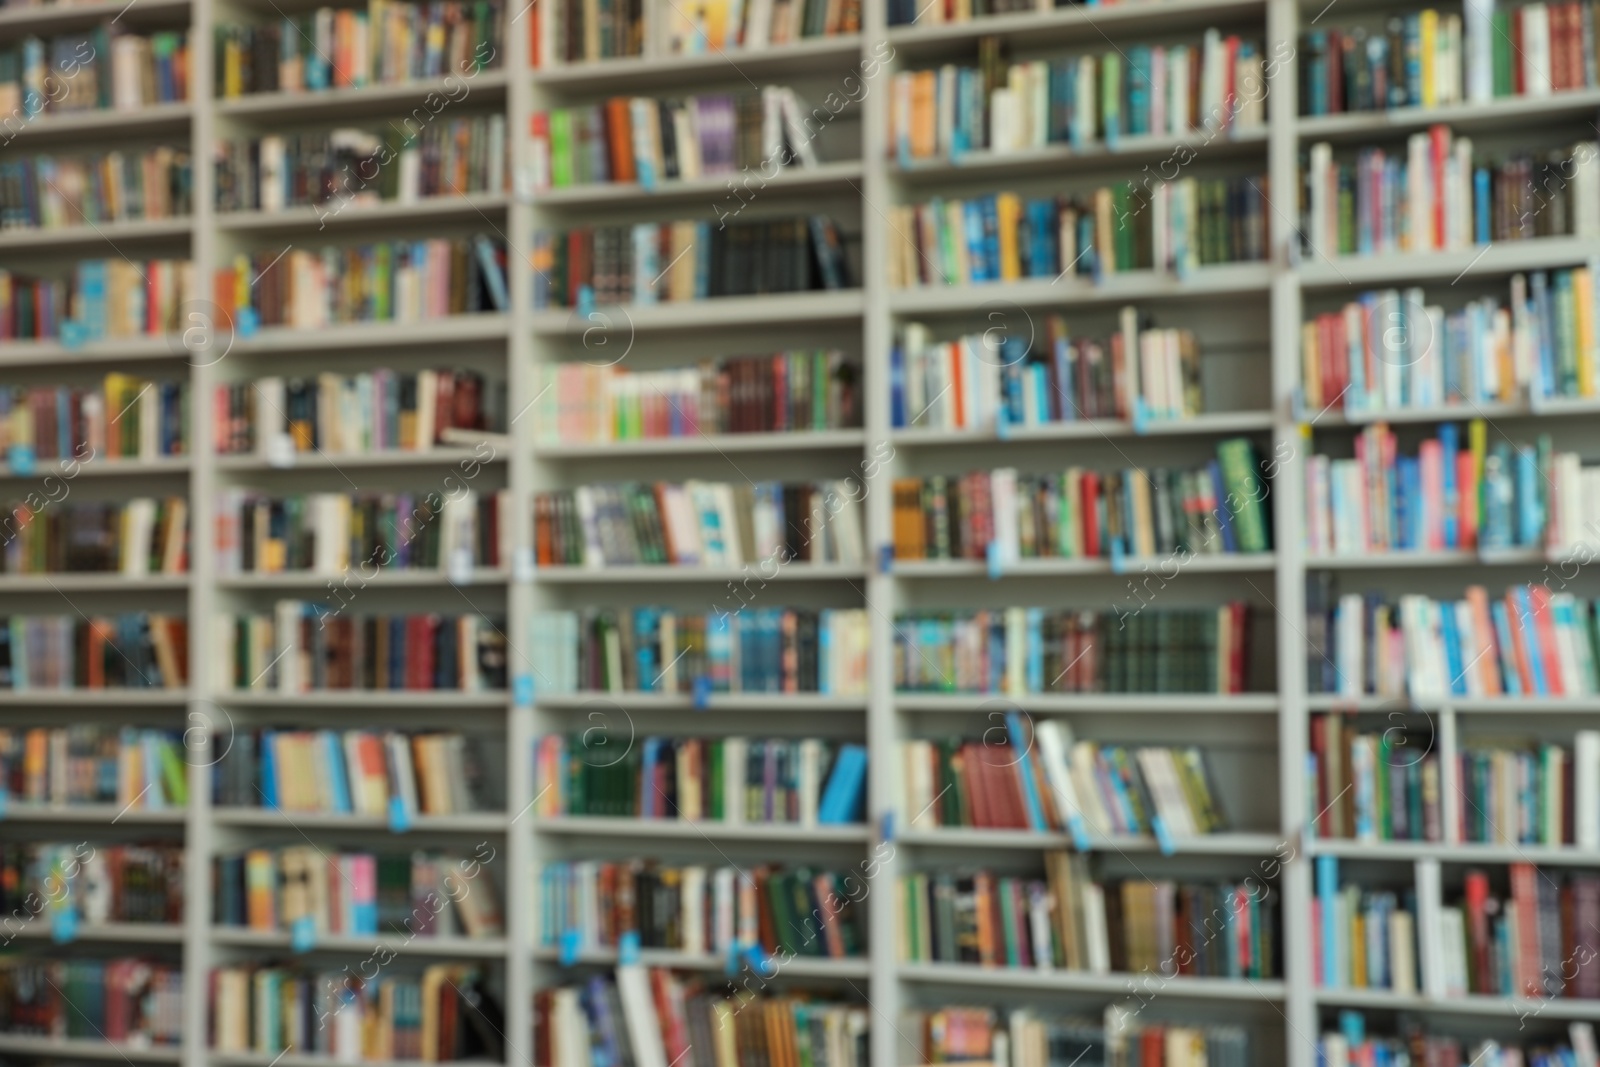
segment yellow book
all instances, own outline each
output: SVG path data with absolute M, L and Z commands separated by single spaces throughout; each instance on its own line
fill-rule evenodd
M 996 208 L 999 237 L 1000 267 L 1002 280 L 1009 281 L 1021 279 L 1022 271 L 1017 236 L 1018 223 L 1021 215 L 1021 203 L 1016 193 L 1001 193 L 996 198 Z
M 1320 411 L 1322 407 L 1320 363 L 1321 357 L 1319 346 L 1319 331 L 1315 320 L 1302 323 L 1302 378 L 1304 393 L 1304 405 L 1308 410 Z
M 1483 477 L 1487 447 L 1487 430 L 1485 420 L 1480 418 L 1471 420 L 1468 429 L 1469 448 L 1472 459 L 1473 485 L 1472 497 L 1474 512 L 1474 529 L 1481 531 L 1484 525 L 1485 503 L 1482 493 Z
M 1581 396 L 1593 396 L 1596 392 L 1596 364 L 1600 357 L 1596 350 L 1596 331 L 1594 319 L 1593 290 L 1593 279 L 1587 267 L 1574 270 L 1573 283 L 1576 327 L 1578 388 Z
M 1438 45 L 1438 13 L 1432 9 L 1425 9 L 1419 15 L 1420 33 L 1420 51 L 1422 98 L 1422 106 L 1431 108 L 1437 105 L 1436 76 L 1435 68 L 1436 60 L 1435 52 Z
M 1367 988 L 1367 971 L 1365 925 L 1365 916 L 1358 913 L 1351 916 L 1351 923 L 1349 949 L 1350 957 L 1350 987 L 1355 988 Z

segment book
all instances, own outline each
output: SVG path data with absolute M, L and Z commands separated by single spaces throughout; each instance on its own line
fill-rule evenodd
M 978 611 L 903 613 L 895 619 L 895 686 L 901 692 L 1005 693 L 1016 697 L 1032 693 L 1243 693 L 1250 687 L 1250 609 L 1244 602 L 1230 602 L 1214 608 L 1152 608 L 1132 611 L 1052 610 L 1017 607 Z
M 1326 855 L 1318 857 L 1317 892 L 1311 901 L 1315 964 L 1313 974 L 1319 987 L 1334 989 L 1381 989 L 1414 996 L 1422 987 L 1418 963 L 1422 958 L 1418 940 L 1418 909 L 1415 889 L 1408 887 L 1400 891 L 1340 883 L 1337 859 Z
M 1494 844 L 1581 845 L 1576 823 L 1583 811 L 1592 820 L 1600 810 L 1595 807 L 1595 791 L 1600 785 L 1600 756 L 1588 750 L 1588 742 L 1572 747 L 1526 740 L 1518 742 L 1507 740 L 1490 745 L 1463 747 L 1458 754 L 1457 781 L 1462 800 L 1457 806 L 1460 822 L 1456 839 L 1464 842 Z
M 0 340 L 59 340 L 69 347 L 102 339 L 165 335 L 181 330 L 179 310 L 196 292 L 191 263 L 186 260 L 156 260 L 136 261 L 121 258 L 79 261 L 66 272 L 46 277 L 0 269 Z
M 102 386 L 0 386 L 0 455 L 12 463 L 60 460 L 63 472 L 76 469 L 76 465 L 103 460 L 146 460 L 188 454 L 188 382 L 138 378 L 118 372 L 105 375 Z
M 1015 1064 L 1019 1067 L 1044 1067 L 1048 1064 L 1152 1063 L 1143 1051 L 1148 1047 L 1157 1050 L 1154 1062 L 1170 1067 L 1241 1067 L 1250 1061 L 1250 1031 L 1239 1025 L 1183 1025 L 1159 1021 L 1139 1022 L 1139 1011 L 1113 1004 L 1097 1015 L 1058 1015 L 1023 1006 L 1004 1011 L 991 1007 L 946 1005 L 929 1008 L 904 1008 L 896 1029 L 901 1038 L 902 1056 L 910 1055 L 919 1063 L 974 1063 Z
M 182 30 L 164 30 L 145 35 L 131 33 L 113 19 L 88 32 L 57 35 L 47 40 L 31 35 L 0 50 L 0 108 L 6 115 L 34 119 L 40 116 L 94 110 L 134 111 L 152 105 L 187 101 L 190 96 L 190 59 L 187 33 Z
M 1422 720 L 1413 725 L 1394 721 L 1377 733 L 1359 733 L 1357 722 L 1346 715 L 1317 715 L 1311 720 L 1307 802 L 1316 816 L 1308 830 L 1321 837 L 1379 841 L 1445 841 L 1442 768 L 1432 732 Z
M 57 689 L 183 688 L 187 684 L 188 622 L 184 617 L 150 612 L 128 612 L 115 615 L 0 615 L 0 690 Z
M 47 842 L 12 842 L 0 846 L 0 906 L 13 923 L 40 921 L 58 923 L 62 914 L 70 911 L 80 926 L 93 927 L 116 923 L 145 924 L 175 924 L 183 921 L 183 846 L 157 842 L 141 844 L 103 844 Z
M 506 689 L 506 640 L 503 620 L 475 614 L 354 615 L 343 610 L 360 593 L 359 576 L 344 583 L 351 598 L 340 597 L 337 604 L 279 599 L 271 613 L 222 614 L 216 618 L 217 633 L 222 634 L 216 676 L 224 688 L 289 693 L 331 690 L 363 690 L 491 692 Z
M 1570 1063 L 1586 1064 L 1585 1054 L 1594 1048 L 1593 1023 L 1570 1022 L 1566 1041 L 1554 1036 L 1532 1039 L 1467 1039 L 1408 1028 L 1399 1037 L 1369 1034 L 1366 1018 L 1359 1012 L 1346 1010 L 1339 1013 L 1339 1030 L 1327 1030 L 1319 1038 L 1318 1052 L 1327 1067 L 1349 1067 L 1371 1063 L 1427 1062 L 1470 1064 L 1492 1067 Z
M 183 977 L 181 967 L 156 959 L 135 957 L 43 959 L 22 955 L 9 955 L 0 960 L 0 1019 L 7 1020 L 6 1032 L 16 1036 L 101 1043 L 120 1043 L 173 1048 L 182 1041 Z
M 49 229 L 83 225 L 187 218 L 192 212 L 193 178 L 189 153 L 183 148 L 160 146 L 139 151 L 112 151 L 83 156 L 32 155 L 0 162 L 0 230 Z
M 0 728 L 0 789 L 17 803 L 55 806 L 112 805 L 145 810 L 186 806 L 188 793 L 185 744 L 179 733 L 159 730 L 82 724 L 69 727 Z
M 31 506 L 21 501 L 1 505 L 0 526 L 7 538 L 0 548 L 0 574 L 113 573 L 130 578 L 187 573 L 189 558 L 187 498 L 129 498 L 124 504 L 66 501 L 53 507 Z

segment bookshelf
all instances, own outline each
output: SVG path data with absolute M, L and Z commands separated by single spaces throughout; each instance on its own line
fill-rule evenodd
M 568 954 L 538 944 L 535 867 L 573 859 L 875 865 L 860 958 L 790 960 L 772 985 L 823 989 L 870 1003 L 875 1067 L 906 1067 L 895 1025 L 903 1009 L 968 1003 L 1094 1010 L 1129 994 L 1128 975 L 900 962 L 897 877 L 913 872 L 988 864 L 1021 872 L 1042 852 L 1073 847 L 1072 834 L 967 827 L 911 828 L 902 787 L 902 741 L 981 733 L 1006 709 L 1071 723 L 1082 737 L 1226 749 L 1233 829 L 1162 847 L 1150 836 L 1111 833 L 1089 843 L 1102 878 L 1240 878 L 1278 854 L 1282 978 L 1165 980 L 1154 1012 L 1177 1022 L 1223 1019 L 1250 1027 L 1253 1063 L 1315 1064 L 1315 1039 L 1347 1008 L 1512 1036 L 1519 1014 L 1538 1009 L 1542 1020 L 1600 1020 L 1600 1002 L 1473 996 L 1452 998 L 1316 986 L 1309 923 L 1315 857 L 1335 857 L 1357 876 L 1410 880 L 1416 864 L 1600 868 L 1600 854 L 1570 846 L 1323 839 L 1308 834 L 1306 763 L 1313 714 L 1427 718 L 1447 759 L 1466 738 L 1529 731 L 1567 743 L 1600 712 L 1600 696 L 1346 697 L 1307 691 L 1306 578 L 1327 572 L 1348 588 L 1454 597 L 1464 585 L 1534 581 L 1553 558 L 1545 548 L 1431 550 L 1308 557 L 1303 548 L 1303 459 L 1381 419 L 1402 431 L 1479 417 L 1518 440 L 1546 430 L 1593 449 L 1596 399 L 1490 401 L 1367 412 L 1309 408 L 1300 389 L 1302 322 L 1378 286 L 1481 293 L 1517 272 L 1593 265 L 1593 239 L 1555 236 L 1418 254 L 1326 257 L 1295 241 L 1303 154 L 1315 142 L 1347 152 L 1442 124 L 1489 143 L 1580 126 L 1600 105 L 1595 87 L 1437 107 L 1301 116 L 1299 70 L 1288 62 L 1270 79 L 1266 123 L 1206 142 L 1193 165 L 1198 176 L 1267 175 L 1272 240 L 1264 260 L 1201 265 L 1183 277 L 1152 269 L 939 287 L 889 287 L 893 208 L 943 197 L 1091 189 L 1167 159 L 1191 137 L 1141 134 L 1106 143 L 899 160 L 889 139 L 894 74 L 974 59 L 979 38 L 998 37 L 1010 57 L 1047 58 L 1153 41 L 1188 42 L 1212 27 L 1272 46 L 1298 43 L 1323 4 L 1293 0 L 1136 0 L 933 25 L 889 26 L 886 1 L 862 4 L 863 31 L 726 54 L 671 55 L 651 39 L 640 56 L 536 67 L 520 0 L 510 3 L 498 66 L 473 75 L 461 112 L 505 118 L 508 189 L 343 208 L 218 211 L 212 157 L 219 140 L 385 122 L 419 105 L 440 80 L 215 99 L 212 41 L 219 26 L 276 18 L 270 0 L 139 0 L 126 11 L 134 29 L 188 29 L 192 99 L 127 111 L 49 113 L 24 125 L 5 153 L 67 152 L 88 141 L 186 146 L 194 163 L 189 217 L 0 232 L 0 268 L 54 270 L 88 256 L 189 257 L 202 284 L 183 319 L 202 326 L 203 345 L 163 336 L 0 342 L 0 385 L 94 384 L 109 370 L 186 381 L 190 398 L 186 454 L 86 462 L 69 479 L 78 500 L 184 496 L 189 505 L 190 563 L 186 574 L 0 574 L 0 595 L 20 613 L 156 610 L 187 614 L 189 674 L 184 687 L 114 692 L 0 691 L 0 727 L 44 725 L 68 716 L 224 737 L 258 727 L 456 729 L 491 739 L 500 797 L 494 810 L 414 817 L 402 834 L 383 816 L 298 813 L 212 803 L 212 747 L 189 751 L 185 809 L 4 804 L 0 819 L 31 839 L 142 834 L 184 842 L 188 859 L 184 923 L 83 929 L 76 940 L 104 956 L 145 947 L 182 960 L 187 978 L 182 1048 L 138 1048 L 0 1035 L 7 1056 L 252 1067 L 321 1067 L 321 1058 L 212 1052 L 204 975 L 214 966 L 274 958 L 303 963 L 291 936 L 211 925 L 211 858 L 257 841 L 404 850 L 486 839 L 497 848 L 504 936 L 395 944 L 400 960 L 465 960 L 486 966 L 505 1009 L 506 1067 L 529 1064 L 533 992 L 615 964 L 612 949 Z M 884 560 L 893 538 L 893 481 L 975 469 L 1187 465 L 1238 436 L 1282 461 L 1271 478 L 1272 549 L 1188 559 L 1163 605 L 1203 608 L 1242 598 L 1254 609 L 1253 676 L 1241 693 L 897 693 L 893 658 L 902 614 L 1011 606 L 1069 607 L 1113 603 L 1166 557 Z M 863 481 L 866 563 L 789 563 L 761 585 L 754 606 L 865 609 L 871 632 L 865 694 L 542 693 L 534 674 L 534 612 L 653 604 L 711 611 L 748 572 L 724 567 L 532 565 L 534 494 L 620 481 L 849 478 Z M 824 210 L 840 221 L 856 286 L 840 289 L 584 309 L 532 307 L 534 230 L 713 217 L 734 202 L 723 177 L 533 188 L 533 114 L 627 94 L 671 96 L 784 84 L 814 103 L 849 75 L 867 90 L 823 130 L 819 167 L 783 169 L 740 208 L 743 222 Z M 361 582 L 354 612 L 478 612 L 503 620 L 512 686 L 505 692 L 224 691 L 216 671 L 220 613 L 268 612 L 277 598 L 314 598 L 331 583 L 328 574 L 221 574 L 212 533 L 221 490 L 242 487 L 274 495 L 437 487 L 475 461 L 472 490 L 510 492 L 507 556 L 498 567 L 383 571 Z M 1092 336 L 1107 336 L 1125 305 L 1200 336 L 1207 411 L 1179 421 L 1106 418 L 964 431 L 892 424 L 889 352 L 909 322 L 943 341 L 993 327 L 1034 329 L 1058 313 Z M 872 754 L 864 825 L 726 824 L 539 814 L 531 764 L 535 738 L 596 723 L 643 734 L 816 736 L 865 743 Z M 673 437 L 600 444 L 539 441 L 531 416 L 544 367 L 577 361 L 657 370 L 777 348 L 838 347 L 863 366 L 861 428 Z M 450 365 L 504 384 L 505 418 L 482 452 L 458 443 L 417 451 L 217 454 L 212 389 L 261 377 Z M 208 279 L 243 254 L 478 233 L 505 242 L 509 309 L 403 321 L 226 327 Z M 0 48 L 28 35 L 88 31 L 127 6 L 100 2 L 0 10 Z M 723 957 L 646 947 L 639 962 L 715 977 Z M 0 491 L 21 494 L 67 465 L 0 460 Z M 381 937 L 326 935 L 311 955 L 346 962 L 388 943 Z M 1347 1 L 1332 18 L 1363 18 L 1373 5 Z M 43 928 L 24 933 L 25 948 L 46 948 Z

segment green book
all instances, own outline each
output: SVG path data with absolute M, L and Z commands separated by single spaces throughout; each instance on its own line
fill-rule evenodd
M 1104 137 L 1110 141 L 1122 132 L 1121 119 L 1122 62 L 1120 53 L 1113 52 L 1102 55 L 1100 63 L 1101 83 L 1101 121 Z
M 549 114 L 551 183 L 554 188 L 570 187 L 574 181 L 572 151 L 573 147 L 571 113 L 568 109 L 554 109 Z
M 1113 186 L 1113 243 L 1117 271 L 1133 270 L 1137 260 L 1134 220 L 1131 214 L 1131 183 L 1120 182 Z
M 726 818 L 724 798 L 724 744 L 722 740 L 713 740 L 709 746 L 708 771 L 711 787 L 708 791 L 709 795 L 709 818 L 713 821 L 722 821 Z
M 1492 13 L 1493 32 L 1492 39 L 1493 96 L 1497 98 L 1513 96 L 1514 91 L 1510 13 L 1502 7 Z
M 1013 896 L 1010 890 L 1011 878 L 1000 878 L 995 881 L 996 892 L 1000 900 L 1001 922 L 1006 964 L 1009 968 L 1020 966 L 1017 941 L 1017 918 Z
M 1268 550 L 1268 538 L 1262 498 L 1264 494 L 1259 475 L 1253 443 L 1245 438 L 1235 438 L 1218 443 L 1217 450 L 1228 504 L 1232 515 L 1237 543 L 1241 552 L 1263 552 Z

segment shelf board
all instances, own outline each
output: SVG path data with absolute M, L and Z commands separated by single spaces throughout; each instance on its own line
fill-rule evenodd
M 607 207 L 624 204 L 670 204 L 710 197 L 713 203 L 729 195 L 729 186 L 742 183 L 747 175 L 734 173 L 691 179 L 664 180 L 652 187 L 633 182 L 589 183 L 535 191 L 532 202 L 535 208 Z M 864 169 L 860 159 L 820 163 L 815 167 L 791 166 L 782 168 L 769 180 L 757 175 L 750 179 L 755 185 L 751 192 L 781 196 L 794 194 L 855 191 L 864 180 Z
M 164 574 L 128 577 L 116 572 L 92 573 L 19 574 L 0 574 L 0 594 L 67 592 L 138 592 L 188 589 L 191 577 L 187 574 Z
M 114 804 L 89 804 L 45 805 L 11 800 L 5 809 L 3 817 L 5 821 L 24 822 L 65 823 L 92 825 L 116 823 L 120 825 L 183 825 L 187 818 L 186 808 L 129 808 Z
M 1365 842 L 1348 839 L 1327 839 L 1306 837 L 1305 848 L 1309 855 L 1327 855 L 1350 859 L 1412 862 L 1419 859 L 1432 859 L 1447 863 L 1466 864 L 1499 863 L 1532 863 L 1537 865 L 1566 866 L 1570 865 L 1600 867 L 1600 851 L 1580 849 L 1574 846 L 1508 845 L 1473 843 L 1450 844 L 1409 841 L 1387 841 Z
M 110 20 L 125 16 L 131 24 L 136 18 L 141 25 L 171 21 L 190 15 L 190 0 L 142 0 L 132 5 L 126 0 L 100 0 L 86 3 L 56 3 L 0 9 L 0 35 L 9 38 L 25 34 L 46 35 L 78 28 L 88 29 Z
M 178 336 L 161 335 L 100 339 L 73 348 L 54 340 L 0 340 L 0 366 L 8 367 L 73 365 L 140 360 L 184 359 L 187 355 Z
M 715 454 L 725 453 L 818 451 L 825 450 L 858 450 L 865 447 L 866 437 L 864 430 L 840 430 L 700 434 L 607 442 L 535 445 L 535 458 L 570 459 Z
M 699 54 L 658 57 L 621 57 L 593 62 L 564 63 L 531 72 L 535 86 L 565 93 L 607 93 L 651 87 L 663 88 L 718 79 L 741 81 L 798 73 L 815 73 L 819 64 L 829 60 L 859 60 L 863 44 L 860 34 L 803 39 L 789 44 L 758 49 L 740 48 Z
M 1595 241 L 1572 237 L 1547 237 L 1513 241 L 1502 241 L 1457 251 L 1387 253 L 1369 256 L 1345 255 L 1328 258 L 1314 252 L 1304 254 L 1298 274 L 1306 289 L 1337 289 L 1355 285 L 1419 285 L 1431 280 L 1456 280 L 1468 272 L 1480 278 L 1491 274 L 1582 266 L 1595 255 Z
M 466 195 L 445 195 L 424 197 L 412 202 L 351 203 L 341 208 L 337 202 L 316 207 L 303 206 L 276 211 L 249 210 L 217 213 L 218 230 L 253 234 L 298 231 L 313 227 L 320 231 L 328 228 L 368 226 L 400 221 L 408 225 L 487 219 L 498 228 L 504 222 L 494 222 L 496 215 L 503 216 L 511 201 L 506 193 L 474 193 Z
M 771 693 L 712 693 L 703 708 L 697 708 L 691 695 L 653 692 L 616 692 L 590 691 L 581 693 L 538 695 L 538 707 L 554 710 L 581 710 L 599 704 L 622 706 L 629 712 L 660 712 L 697 710 L 766 713 L 865 713 L 867 705 L 867 697 L 832 696 L 810 693 L 775 694 Z
M 591 816 L 536 817 L 534 824 L 536 830 L 544 833 L 604 837 L 695 838 L 717 841 L 761 841 L 797 843 L 865 842 L 868 837 L 868 827 L 863 824 L 806 826 L 788 823 L 729 823 L 659 818 L 634 818 Z
M 535 335 L 579 335 L 596 328 L 631 338 L 637 331 L 668 331 L 799 323 L 814 325 L 826 322 L 846 322 L 859 319 L 864 314 L 865 300 L 861 289 L 807 291 L 759 296 L 734 296 L 666 303 L 598 306 L 586 318 L 575 308 L 550 308 L 534 311 L 531 317 Z
M 509 703 L 509 693 L 505 691 L 409 690 L 313 690 L 301 692 L 281 692 L 266 690 L 219 691 L 213 699 L 219 705 L 242 708 L 295 708 L 308 706 L 326 708 L 456 709 L 504 708 Z
M 1409 132 L 1444 123 L 1458 133 L 1525 129 L 1532 122 L 1545 123 L 1562 118 L 1590 118 L 1600 105 L 1600 88 L 1554 91 L 1549 96 L 1505 98 L 1483 103 L 1463 103 L 1431 107 L 1410 107 L 1377 111 L 1350 112 L 1319 116 L 1300 116 L 1296 121 L 1296 130 L 1301 140 L 1366 141 L 1389 132 Z
M 901 692 L 893 700 L 899 711 L 984 714 L 995 704 L 1024 708 L 1031 713 L 1133 713 L 1220 715 L 1240 713 L 1275 714 L 1280 706 L 1276 693 L 1216 694 L 1157 694 L 1059 693 L 1010 695 L 997 693 L 947 694 Z
M 911 160 L 907 165 L 890 163 L 890 172 L 907 184 L 930 184 L 970 175 L 983 176 L 999 172 L 1009 180 L 1012 176 L 1040 173 L 1052 174 L 1132 163 L 1147 159 L 1159 160 L 1184 147 L 1206 155 L 1207 159 L 1264 155 L 1268 137 L 1266 125 L 1221 132 L 1208 140 L 1203 130 L 1176 135 L 1128 135 L 1111 142 L 1097 142 L 1077 147 L 1063 143 L 1010 151 L 977 150 L 950 157 Z
M 870 970 L 869 960 L 862 958 L 834 958 L 794 956 L 781 963 L 775 955 L 771 960 L 779 975 L 809 978 L 868 978 Z M 643 966 L 722 973 L 727 969 L 728 959 L 725 955 L 698 954 L 668 949 L 640 948 L 639 961 Z M 579 951 L 574 962 L 581 965 L 615 966 L 618 958 L 616 950 L 602 948 Z M 536 945 L 532 954 L 534 959 L 546 962 L 560 962 L 559 949 Z M 770 981 L 775 975 L 759 971 L 760 976 Z M 741 961 L 738 965 L 742 968 L 747 965 Z
M 1307 697 L 1308 711 L 1327 711 L 1385 712 L 1399 710 L 1439 711 L 1446 708 L 1461 713 L 1560 714 L 1600 714 L 1600 696 L 1554 697 L 1479 697 L 1457 696 L 1439 698 L 1385 697 L 1365 696 L 1352 698 L 1328 694 L 1312 694 Z
M 1600 398 L 1567 398 L 1563 397 L 1529 401 L 1469 403 L 1452 403 L 1428 407 L 1385 409 L 1366 411 L 1330 410 L 1314 419 L 1317 427 L 1358 427 L 1379 422 L 1394 424 L 1426 423 L 1470 420 L 1475 418 L 1494 419 L 1511 419 L 1592 416 L 1600 413 Z
M 182 942 L 184 929 L 181 923 L 139 923 L 125 922 L 97 924 L 80 921 L 75 927 L 73 941 L 136 944 L 178 944 Z M 49 940 L 53 938 L 53 927 L 49 921 L 35 921 L 26 923 L 18 929 L 7 932 L 23 938 Z
M 123 705 L 134 707 L 181 707 L 188 703 L 191 694 L 186 687 L 163 688 L 157 687 L 144 688 L 50 689 L 36 687 L 21 689 L 0 689 L 0 707 L 17 706 L 40 706 L 63 707 L 86 706 L 102 709 Z
M 140 241 L 190 239 L 193 221 L 187 218 L 88 223 L 52 228 L 22 228 L 0 231 L 0 251 L 15 253 L 32 250 L 51 251 L 82 245 L 109 244 L 114 250 L 119 244 Z
M 891 26 L 885 34 L 901 61 L 911 61 L 932 54 L 947 53 L 952 45 L 966 44 L 986 36 L 996 36 L 1029 46 L 1082 40 L 1101 41 L 1105 34 L 1152 30 L 1162 33 L 1258 19 L 1265 22 L 1265 5 L 1259 0 L 1130 0 L 1119 4 L 1062 6 L 1053 10 L 994 15 L 964 22 Z
M 182 1050 L 176 1046 L 141 1046 L 90 1039 L 39 1037 L 0 1033 L 0 1053 L 69 1059 L 123 1060 L 129 1062 L 154 1063 L 179 1063 L 182 1059 Z
M 1127 995 L 1134 982 L 1149 982 L 1148 991 L 1172 997 L 1223 1000 L 1282 1000 L 1286 993 L 1284 981 L 1180 976 L 1167 979 L 1159 975 L 1118 973 L 1100 974 L 1053 969 L 986 967 L 970 964 L 924 963 L 899 963 L 896 970 L 902 980 L 917 982 L 1119 995 Z
M 897 842 L 935 848 L 960 849 L 1004 848 L 1011 849 L 1073 849 L 1073 838 L 1067 833 L 963 827 L 946 827 L 935 829 L 906 829 L 898 835 Z M 1252 833 L 1220 833 L 1209 835 L 1174 838 L 1176 855 L 1256 856 L 1271 854 L 1285 840 L 1280 836 Z M 1094 835 L 1091 842 L 1093 852 L 1159 852 L 1155 838 L 1135 835 Z
M 1007 562 L 1000 569 L 1000 578 L 1017 578 L 1097 576 L 1116 574 L 1109 559 L 1091 558 L 1056 559 L 1052 558 L 1031 558 Z M 1276 566 L 1276 553 L 1225 553 L 1191 556 L 1180 568 L 1181 573 L 1249 573 L 1273 570 Z M 925 579 L 982 577 L 990 574 L 987 560 L 894 560 L 890 573 L 896 576 Z M 1177 564 L 1177 556 L 1135 557 L 1126 557 L 1120 574 L 1141 573 L 1147 568 L 1156 569 L 1169 563 Z
M 120 459 L 98 458 L 82 461 L 47 459 L 38 461 L 33 471 L 26 475 L 15 472 L 8 465 L 0 464 L 0 479 L 19 479 L 36 480 L 51 476 L 67 476 L 70 466 L 76 461 L 76 472 L 71 478 L 108 476 L 123 477 L 188 474 L 191 467 L 190 456 L 180 455 L 146 459 Z
M 413 1067 L 423 1061 L 415 1060 L 386 1061 L 362 1059 L 352 1060 L 330 1056 L 306 1055 L 292 1055 L 285 1052 L 270 1054 L 247 1052 L 225 1052 L 211 1049 L 206 1052 L 206 1061 L 225 1067 L 350 1067 L 355 1064 L 365 1067 Z M 451 1060 L 452 1067 L 505 1067 L 498 1061 L 473 1060 Z
M 250 338 L 235 337 L 230 352 L 234 354 L 277 353 L 296 350 L 337 351 L 353 348 L 431 347 L 458 342 L 501 340 L 509 335 L 509 316 L 500 312 L 456 315 L 413 321 L 337 323 L 319 328 L 264 327 Z
M 212 820 L 218 826 L 257 827 L 287 826 L 325 830 L 379 830 L 389 832 L 390 823 L 387 817 L 338 813 L 286 811 L 275 809 L 229 806 L 217 806 L 212 809 Z M 454 833 L 476 832 L 499 833 L 505 830 L 508 821 L 503 813 L 466 813 L 450 815 L 418 815 L 411 820 L 410 829 L 417 832 Z
M 320 91 L 285 91 L 253 94 L 213 100 L 213 107 L 218 117 L 280 120 L 293 119 L 334 120 L 367 116 L 404 109 L 401 105 L 419 105 L 431 93 L 439 91 L 448 103 L 452 102 L 443 92 L 447 80 L 468 86 L 468 92 L 452 103 L 472 98 L 476 94 L 488 94 L 491 99 L 503 97 L 509 81 L 505 70 L 483 70 L 474 75 L 451 74 L 399 83 L 374 84 L 357 88 L 339 88 Z
M 443 569 L 380 569 L 370 576 L 361 573 L 358 565 L 353 565 L 345 570 L 329 573 L 293 571 L 274 573 L 221 574 L 213 581 L 217 589 L 247 590 L 256 589 L 321 589 L 331 583 L 336 585 L 347 580 L 359 583 L 360 587 L 434 588 L 483 586 L 508 583 L 511 573 L 505 569 L 475 568 L 465 582 L 455 582 Z
M 1145 270 L 1106 273 L 1098 285 L 1090 278 L 1073 274 L 1055 280 L 1037 279 L 957 285 L 930 285 L 891 290 L 888 296 L 890 312 L 902 315 L 951 315 L 993 311 L 996 307 L 1039 308 L 1171 298 L 1190 300 L 1246 293 L 1267 294 L 1272 272 L 1267 264 L 1253 262 L 1200 267 L 1185 281 L 1170 273 Z
M 44 113 L 14 129 L 14 137 L 24 148 L 35 149 L 33 141 L 131 135 L 152 136 L 164 134 L 187 133 L 194 110 L 187 101 L 144 105 L 136 110 L 92 109 Z
M 1585 1020 L 1600 1021 L 1600 1001 L 1560 998 L 1535 999 L 1476 995 L 1435 999 L 1421 994 L 1402 995 L 1386 989 L 1344 989 L 1334 990 L 1319 988 L 1313 992 L 1318 1006 L 1363 1008 L 1448 1014 L 1469 1014 L 1512 1017 L 1526 1015 L 1557 1020 Z
M 1535 565 L 1546 562 L 1550 557 L 1542 548 L 1514 548 L 1510 549 L 1466 550 L 1408 550 L 1327 556 L 1307 555 L 1305 565 L 1307 570 L 1375 570 L 1491 566 Z
M 465 958 L 504 958 L 507 948 L 505 938 L 482 938 L 417 936 L 411 937 L 401 934 L 373 935 L 340 935 L 319 933 L 314 938 L 312 951 L 367 953 L 384 947 L 396 953 Z M 293 940 L 288 931 L 264 931 L 216 925 L 210 928 L 210 939 L 213 944 L 230 946 L 286 950 L 292 948 Z
M 285 466 L 270 463 L 263 454 L 252 453 L 217 456 L 214 460 L 217 470 L 231 472 L 260 472 L 311 469 L 329 470 L 340 469 L 411 467 L 429 465 L 453 465 L 463 462 L 489 464 L 505 462 L 507 457 L 497 454 L 482 458 L 472 449 L 448 446 L 437 446 L 429 449 L 413 450 L 390 450 L 367 452 L 329 452 L 325 450 L 294 453 L 292 464 Z
M 808 581 L 861 579 L 866 577 L 866 569 L 863 565 L 793 562 L 780 566 L 772 576 L 757 575 L 757 561 L 743 568 L 669 565 L 638 565 L 595 567 L 576 565 L 539 566 L 535 572 L 536 583 L 567 584 L 623 584 L 661 582 L 734 582 L 755 576 L 765 581 Z
M 1044 441 L 1114 439 L 1163 436 L 1198 436 L 1269 431 L 1275 425 L 1271 412 L 1207 412 L 1190 418 L 1153 420 L 1140 426 L 1129 420 L 1109 419 L 1073 420 L 1026 426 L 1011 425 L 1003 432 L 991 427 L 978 429 L 954 430 L 914 427 L 893 430 L 890 440 L 897 446 L 927 447 L 946 446 L 968 447 L 974 444 L 999 442 L 1030 443 Z

